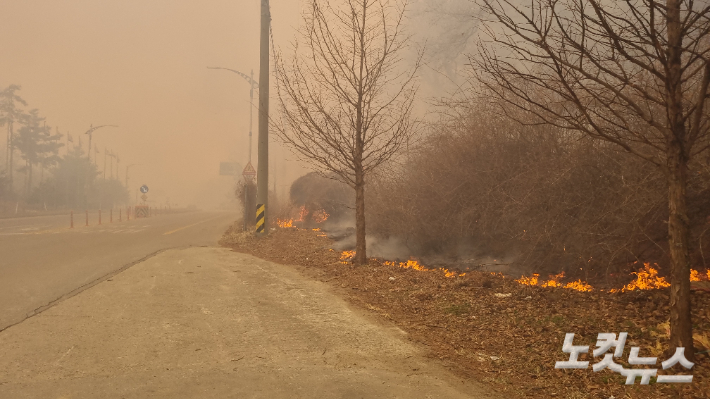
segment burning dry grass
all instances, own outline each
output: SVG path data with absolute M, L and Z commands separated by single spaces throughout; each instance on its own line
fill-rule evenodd
M 277 219 L 277 225 L 281 228 L 291 228 L 298 227 L 296 223 L 303 223 L 308 221 L 309 219 L 318 224 L 320 224 L 328 220 L 330 216 L 325 210 L 321 209 L 311 212 L 309 212 L 306 206 L 301 206 L 298 210 L 298 218 L 282 219 Z
M 658 272 L 655 268 L 651 267 L 649 263 L 644 263 L 644 269 L 631 273 L 637 276 L 636 280 L 619 289 L 613 289 L 609 292 L 621 292 L 637 290 L 637 289 L 644 290 L 659 289 L 669 287 L 670 283 L 663 277 L 658 277 Z
M 691 272 L 690 281 L 693 282 L 706 281 L 710 281 L 710 269 L 708 269 L 706 273 L 706 277 L 699 272 L 699 271 L 692 269 L 691 268 Z
M 343 251 L 340 257 L 340 262 L 344 264 L 346 264 L 353 259 L 355 255 L 355 251 Z
M 638 290 L 651 290 L 669 287 L 670 283 L 663 277 L 658 276 L 658 270 L 650 265 L 650 263 L 644 263 L 644 268 L 631 274 L 637 277 L 622 288 L 608 290 L 612 293 L 624 292 Z M 564 272 L 559 274 L 551 276 L 549 280 L 540 282 L 539 274 L 534 274 L 529 277 L 522 276 L 514 281 L 523 285 L 545 287 L 560 287 L 579 291 L 588 292 L 594 290 L 592 286 L 586 282 L 579 280 L 563 284 L 559 282 L 564 276 Z M 691 272 L 690 282 L 696 282 L 710 280 L 710 270 L 707 271 L 707 277 L 696 270 L 692 269 Z M 653 264 L 657 267 L 659 265 Z
M 329 216 L 330 216 L 326 211 L 321 209 L 314 212 L 313 212 L 312 216 L 313 220 L 317 223 L 322 223 L 328 220 Z
M 278 219 L 277 220 L 277 225 L 281 228 L 290 228 L 295 227 L 293 224 L 293 219 L 286 220 Z
M 460 277 L 465 276 L 466 273 L 461 273 L 453 272 L 445 268 L 429 268 L 422 265 L 415 259 L 411 259 L 406 262 L 383 261 L 383 265 L 397 267 L 405 269 L 411 269 L 419 271 L 430 272 L 442 272 L 446 278 Z
M 559 274 L 550 276 L 550 279 L 539 284 L 539 274 L 534 274 L 530 277 L 521 276 L 521 278 L 514 280 L 520 284 L 529 286 L 552 287 L 558 287 L 584 292 L 588 292 L 593 290 L 592 286 L 586 282 L 579 280 L 566 283 L 559 282 L 566 274 L 563 272 Z
M 650 263 L 644 263 L 644 268 L 631 274 L 637 278 L 621 288 L 608 290 L 613 293 L 641 290 L 663 289 L 671 285 L 664 277 L 658 276 L 657 263 L 652 267 Z M 592 285 L 580 279 L 574 281 L 562 282 L 565 276 L 564 272 L 554 275 L 550 275 L 548 280 L 540 280 L 540 274 L 536 273 L 531 276 L 522 276 L 514 281 L 522 285 L 531 286 L 537 286 L 543 288 L 560 288 L 584 292 L 590 292 L 596 289 Z M 461 273 L 442 268 L 431 268 L 421 264 L 415 259 L 411 259 L 405 262 L 383 261 L 382 265 L 426 272 L 441 272 L 446 278 L 461 277 L 467 273 Z M 710 280 L 710 270 L 706 271 L 707 275 L 701 273 L 697 270 L 691 269 L 691 282 L 696 282 Z M 355 251 L 342 251 L 339 261 L 344 264 L 350 262 L 355 256 Z M 294 219 L 289 220 L 276 220 L 280 228 L 294 228 Z M 302 221 L 309 213 L 304 206 L 299 209 L 299 219 L 295 222 Z M 328 237 L 318 228 L 311 230 L 319 232 L 318 237 Z M 324 216 L 320 220 L 327 220 L 328 214 L 320 210 Z
M 611 293 L 623 292 L 637 290 L 648 290 L 665 288 L 670 286 L 666 279 L 658 276 L 658 271 L 648 263 L 644 263 L 644 269 L 631 273 L 637 277 L 636 279 L 623 287 L 618 289 L 612 289 L 608 291 Z M 537 286 L 543 288 L 560 288 L 573 290 L 583 292 L 590 292 L 594 290 L 593 286 L 586 282 L 581 280 L 573 281 L 564 283 L 560 281 L 565 276 L 564 272 L 558 274 L 549 276 L 549 280 L 541 281 L 539 273 L 528 277 L 522 276 L 514 281 L 522 285 L 531 286 Z M 445 277 L 449 278 L 465 276 L 466 273 L 455 272 L 444 268 L 431 268 L 421 265 L 416 259 L 411 259 L 406 262 L 382 261 L 383 265 L 426 272 L 438 271 L 443 273 Z M 355 257 L 355 251 L 344 251 L 341 255 L 341 263 L 346 263 Z M 699 281 L 704 280 L 703 275 L 696 270 L 691 270 L 691 281 Z M 710 269 L 707 273 L 710 279 Z

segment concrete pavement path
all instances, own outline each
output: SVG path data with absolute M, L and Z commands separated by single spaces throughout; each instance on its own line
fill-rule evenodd
M 348 305 L 324 284 L 304 277 L 291 267 L 272 263 L 226 249 L 213 247 L 193 247 L 162 252 L 0 333 L 0 398 L 344 398 L 495 398 L 470 382 L 463 382 L 423 355 L 419 349 L 407 341 L 406 334 L 395 327 L 382 326 Z

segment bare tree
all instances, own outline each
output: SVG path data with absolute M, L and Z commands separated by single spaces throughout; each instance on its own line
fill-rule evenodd
M 365 187 L 367 174 L 393 157 L 411 135 L 415 124 L 411 111 L 417 90 L 415 76 L 420 64 L 421 54 L 411 69 L 401 69 L 402 53 L 407 48 L 408 38 L 401 29 L 407 2 L 396 0 L 345 0 L 336 7 L 327 0 L 310 0 L 304 12 L 305 23 L 294 45 L 294 55 L 287 65 L 280 55 L 276 56 L 276 73 L 282 118 L 274 125 L 279 137 L 293 149 L 300 157 L 320 170 L 330 172 L 356 191 L 356 264 L 366 263 L 365 224 Z
M 17 103 L 27 106 L 27 104 L 16 92 L 22 88 L 17 85 L 11 85 L 0 92 L 0 126 L 7 125 L 6 163 L 6 168 L 8 172 L 9 192 L 12 193 L 13 173 L 13 166 L 14 162 L 13 157 L 15 145 L 14 142 L 14 123 L 18 121 L 24 115 L 22 110 L 18 108 Z
M 668 229 L 671 264 L 670 347 L 685 347 L 689 357 L 693 358 L 693 346 L 690 303 L 689 223 L 686 202 L 689 162 L 700 153 L 708 150 L 709 141 L 706 98 L 710 81 L 709 43 L 710 23 L 710 3 L 690 0 L 631 0 L 608 2 L 597 0 L 533 0 L 524 7 L 514 0 L 478 0 L 486 15 L 484 24 L 488 38 L 472 61 L 476 75 L 488 95 L 521 108 L 536 117 L 535 121 L 585 133 L 594 138 L 610 142 L 660 168 L 667 178 L 669 214 Z

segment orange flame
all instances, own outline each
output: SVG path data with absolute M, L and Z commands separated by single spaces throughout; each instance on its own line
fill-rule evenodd
M 318 210 L 313 213 L 313 218 L 316 222 L 317 223 L 321 223 L 327 220 L 330 215 L 324 210 L 320 209 L 322 210 Z
M 563 285 L 560 281 L 564 276 L 564 272 L 556 275 L 551 275 L 549 280 L 543 282 L 539 286 L 544 287 L 561 287 L 565 289 L 571 289 L 584 292 L 592 291 L 593 287 L 587 283 L 580 280 L 574 282 L 570 282 Z M 514 281 L 524 285 L 537 286 L 539 281 L 539 274 L 535 273 L 530 277 L 521 276 L 521 278 Z
M 352 259 L 355 256 L 356 252 L 354 251 L 343 251 L 340 257 L 340 262 L 344 264 L 347 264 L 348 260 Z
M 285 220 L 277 219 L 277 225 L 281 228 L 287 228 L 294 227 L 293 224 L 293 219 Z
M 559 287 L 563 285 L 559 282 L 560 279 L 564 277 L 564 272 L 560 272 L 562 273 L 556 275 L 550 276 L 551 279 L 545 282 L 540 286 L 544 287 Z
M 456 277 L 457 275 L 457 273 L 449 271 L 448 269 L 443 268 L 441 269 L 444 273 L 445 277 L 449 278 Z
M 576 290 L 579 291 L 584 292 L 588 292 L 593 290 L 593 287 L 587 283 L 580 280 L 577 280 L 579 281 L 567 283 L 563 288 Z
M 299 214 L 299 218 L 294 222 L 303 222 L 307 216 L 308 215 L 308 211 L 305 206 L 302 206 L 300 209 Z
M 411 259 L 406 262 L 383 261 L 383 265 L 403 268 L 406 269 L 413 269 L 419 271 L 434 271 L 438 270 L 443 272 L 445 277 L 452 278 L 458 276 L 460 277 L 465 276 L 465 273 L 459 273 L 450 271 L 444 268 L 440 268 L 436 269 L 428 268 L 422 265 L 416 260 Z
M 690 281 L 692 282 L 696 282 L 701 281 L 710 280 L 710 269 L 706 270 L 707 275 L 703 274 L 698 271 L 694 269 L 691 269 Z
M 659 277 L 656 269 L 650 266 L 650 263 L 644 263 L 644 269 L 631 273 L 637 276 L 635 280 L 620 289 L 612 289 L 608 291 L 612 293 L 638 290 L 647 290 L 667 288 L 671 284 L 663 277 Z M 578 280 L 574 282 L 570 282 L 563 285 L 559 280 L 564 277 L 564 272 L 557 275 L 550 276 L 550 280 L 542 282 L 539 286 L 544 287 L 561 287 L 567 289 L 573 289 L 578 291 L 587 292 L 592 291 L 593 287 L 584 281 Z M 521 278 L 514 280 L 520 284 L 534 286 L 538 286 L 539 278 L 539 274 L 536 273 L 529 277 L 521 276 Z M 690 281 L 693 282 L 705 280 L 705 276 L 695 269 L 691 269 Z M 710 280 L 710 269 L 707 272 L 707 279 Z
M 633 281 L 620 289 L 613 289 L 609 292 L 622 292 L 636 290 L 636 289 L 647 290 L 664 288 L 671 286 L 664 277 L 658 277 L 658 271 L 649 265 L 651 263 L 644 263 L 644 269 L 637 272 L 631 272 L 637 276 L 636 281 Z
M 537 285 L 539 276 L 539 274 L 533 274 L 533 276 L 529 277 L 520 276 L 522 278 L 514 280 L 517 282 L 524 285 L 529 285 L 533 286 Z
M 697 281 L 701 281 L 699 273 L 697 270 L 691 269 L 690 281 L 692 282 Z

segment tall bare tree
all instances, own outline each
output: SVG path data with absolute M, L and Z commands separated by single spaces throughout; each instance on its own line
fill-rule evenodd
M 411 68 L 402 68 L 402 56 L 408 45 L 408 38 L 403 31 L 402 26 L 407 3 L 399 0 L 345 0 L 332 3 L 327 0 L 309 0 L 304 13 L 305 22 L 294 45 L 293 56 L 287 64 L 280 55 L 276 56 L 276 73 L 282 118 L 274 124 L 279 137 L 303 159 L 324 172 L 329 172 L 354 189 L 356 198 L 356 264 L 366 263 L 365 224 L 365 187 L 368 174 L 393 157 L 408 140 L 415 126 L 412 109 L 417 89 L 415 78 L 420 64 L 421 54 Z
M 17 85 L 11 85 L 0 92 L 0 126 L 7 125 L 6 160 L 6 167 L 8 171 L 9 191 L 12 192 L 13 172 L 13 157 L 15 144 L 14 143 L 14 123 L 20 120 L 23 112 L 17 105 L 18 103 L 26 106 L 27 104 L 16 92 L 22 88 Z
M 487 38 L 476 56 L 471 58 L 475 73 L 488 95 L 523 109 L 536 118 L 535 123 L 544 123 L 584 133 L 594 138 L 610 142 L 662 169 L 667 178 L 669 214 L 668 226 L 671 284 L 670 309 L 670 347 L 684 346 L 689 357 L 693 357 L 690 292 L 689 227 L 686 199 L 690 161 L 710 146 L 707 101 L 710 78 L 710 3 L 690 0 L 630 0 L 609 2 L 598 0 L 533 0 L 525 5 L 513 0 L 478 0 L 486 15 L 484 22 Z

